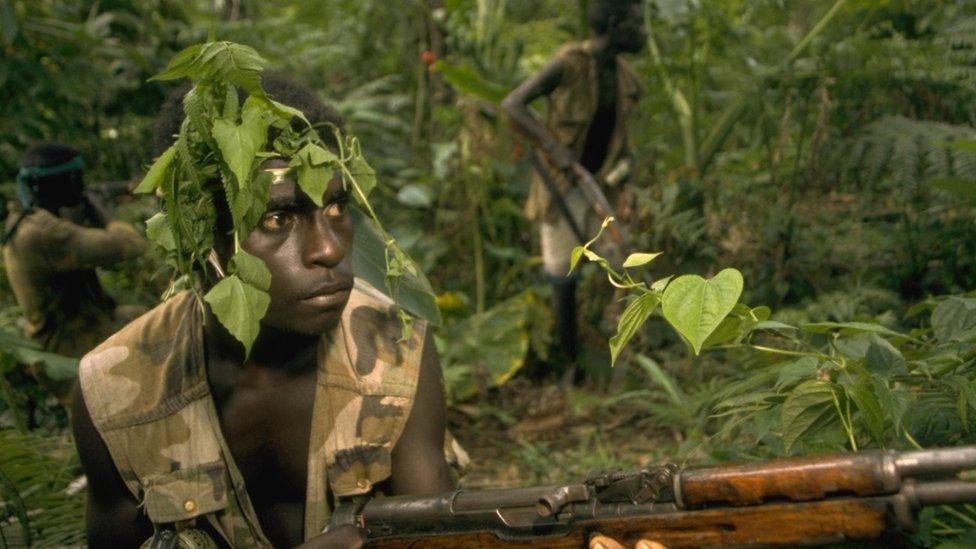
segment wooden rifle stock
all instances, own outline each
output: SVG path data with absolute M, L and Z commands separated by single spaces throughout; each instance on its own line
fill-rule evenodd
M 679 469 L 674 464 L 633 472 L 612 471 L 589 476 L 582 484 L 494 490 L 464 490 L 431 496 L 398 496 L 374 499 L 357 509 L 338 512 L 333 523 L 356 522 L 367 531 L 368 547 L 385 548 L 418 547 L 454 548 L 501 547 L 585 548 L 590 537 L 599 532 L 631 545 L 642 539 L 655 540 L 671 548 L 692 547 L 740 547 L 813 545 L 879 538 L 900 528 L 912 531 L 918 510 L 925 505 L 976 502 L 976 483 L 955 478 L 962 471 L 976 469 L 976 446 L 914 452 L 880 451 L 720 466 Z

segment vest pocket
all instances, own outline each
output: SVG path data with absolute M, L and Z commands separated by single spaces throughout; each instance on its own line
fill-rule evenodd
M 153 523 L 168 523 L 186 520 L 223 509 L 228 506 L 227 481 L 226 467 L 220 462 L 215 462 L 146 478 L 144 493 L 144 504 L 147 515 Z

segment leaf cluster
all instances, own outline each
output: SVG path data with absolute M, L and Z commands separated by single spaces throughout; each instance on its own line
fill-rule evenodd
M 768 309 L 758 314 L 765 316 L 761 320 L 754 311 L 737 303 L 743 289 L 743 277 L 737 269 L 727 268 L 708 279 L 695 275 L 664 278 L 651 283 L 636 280 L 627 270 L 648 265 L 661 253 L 632 253 L 624 261 L 619 272 L 608 261 L 590 248 L 600 237 L 607 226 L 615 220 L 608 216 L 604 221 L 597 235 L 587 243 L 574 249 L 570 259 L 570 274 L 583 256 L 598 264 L 607 273 L 610 284 L 630 292 L 629 303 L 619 318 L 617 333 L 610 340 L 611 361 L 615 363 L 622 350 L 660 305 L 662 315 L 680 335 L 695 355 L 699 354 L 705 347 L 725 342 L 753 329 L 769 317 Z M 745 318 L 751 319 L 752 324 L 744 323 Z
M 261 165 L 268 159 L 279 158 L 288 162 L 287 172 L 294 172 L 299 188 L 320 207 L 327 185 L 337 171 L 346 187 L 385 235 L 386 281 L 395 297 L 399 278 L 417 272 L 413 264 L 392 238 L 384 232 L 367 198 L 376 184 L 375 173 L 363 156 L 358 140 L 334 127 L 323 128 L 334 133 L 338 150 L 333 151 L 301 112 L 271 99 L 261 87 L 261 73 L 267 62 L 251 47 L 225 41 L 192 45 L 175 56 L 164 71 L 153 78 L 160 80 L 187 78 L 195 84 L 184 98 L 185 119 L 174 144 L 158 157 L 136 190 L 143 193 L 159 192 L 165 199 L 165 209 L 147 222 L 147 233 L 166 253 L 178 276 L 172 290 L 188 287 L 196 292 L 208 264 L 217 263 L 219 279 L 203 296 L 217 318 L 249 353 L 269 304 L 270 273 L 261 260 L 247 253 L 241 245 L 263 215 L 274 176 Z M 226 204 L 232 221 L 233 255 L 224 263 L 214 253 L 214 235 L 217 228 L 217 204 Z

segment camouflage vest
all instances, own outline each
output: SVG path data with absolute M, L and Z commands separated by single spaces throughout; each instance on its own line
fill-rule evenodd
M 548 95 L 547 128 L 559 143 L 569 148 L 577 160 L 581 159 L 591 123 L 598 109 L 599 94 L 598 67 L 591 41 L 565 44 L 556 55 L 563 65 L 560 85 Z M 637 75 L 626 61 L 618 57 L 616 61 L 617 67 L 617 97 L 614 129 L 603 164 L 594 177 L 601 182 L 628 150 L 627 123 L 637 104 L 640 94 L 640 87 Z M 539 175 L 535 175 L 526 208 L 526 214 L 530 219 L 557 218 L 559 213 L 552 205 L 549 193 Z M 559 176 L 556 182 L 564 193 L 572 184 Z M 552 175 L 561 172 L 547 160 L 543 159 Z
M 93 422 L 106 443 L 120 474 L 153 523 L 176 523 L 187 526 L 204 519 L 233 547 L 269 547 L 219 426 L 218 418 L 206 377 L 201 306 L 191 293 L 185 292 L 170 299 L 108 339 L 80 362 L 80 384 Z M 310 438 L 304 537 L 309 538 L 323 531 L 331 512 L 330 497 L 363 495 L 391 475 L 391 452 L 407 421 L 416 390 L 427 323 L 415 319 L 413 338 L 399 344 L 400 326 L 390 300 L 358 278 L 337 330 L 322 338 Z M 467 458 L 448 434 L 446 452 L 457 464 Z

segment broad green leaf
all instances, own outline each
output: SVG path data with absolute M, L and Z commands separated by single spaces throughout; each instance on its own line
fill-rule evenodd
M 975 336 L 974 328 L 976 328 L 976 298 L 952 297 L 939 304 L 932 314 L 931 321 L 933 330 L 937 338 L 942 342 L 959 341 L 964 341 Z
M 705 340 L 703 347 L 710 347 L 716 345 L 724 344 L 735 340 L 742 332 L 744 324 L 742 319 L 731 316 L 727 316 L 709 336 Z
M 617 333 L 609 339 L 609 343 L 611 355 L 611 366 L 615 365 L 616 360 L 625 345 L 644 324 L 659 304 L 660 300 L 657 294 L 648 292 L 641 295 L 631 301 L 621 315 L 618 324 Z
M 146 234 L 149 240 L 155 243 L 166 251 L 172 251 L 176 249 L 176 243 L 171 229 L 163 212 L 159 212 L 146 221 Z
M 352 266 L 354 275 L 364 280 L 391 298 L 390 292 L 385 283 L 386 269 L 386 254 L 383 238 L 373 222 L 356 208 L 350 208 L 349 211 L 355 227 L 352 254 Z M 441 326 L 441 315 L 436 303 L 436 298 L 426 277 L 419 273 L 415 275 L 405 274 L 400 280 L 397 297 L 398 304 L 409 312 L 436 326 Z
M 816 380 L 811 380 L 802 383 L 793 389 L 781 407 L 781 420 L 783 431 L 783 441 L 787 451 L 803 436 L 821 429 L 836 419 L 833 407 L 834 391 L 832 384 L 828 382 Z
M 307 143 L 297 154 L 303 162 L 314 167 L 324 166 L 328 164 L 333 164 L 339 160 L 335 154 L 327 149 L 313 143 Z
M 459 90 L 498 105 L 510 91 L 505 87 L 490 81 L 482 77 L 474 71 L 465 67 L 450 65 L 441 60 L 433 64 L 433 70 L 438 72 L 453 86 Z
M 250 254 L 241 248 L 231 259 L 229 263 L 230 270 L 239 276 L 243 282 L 266 292 L 269 290 L 271 281 L 271 274 L 264 262 L 260 259 Z
M 333 175 L 332 170 L 324 167 L 311 167 L 303 165 L 298 168 L 298 173 L 297 182 L 302 191 L 320 208 L 323 204 L 323 199 Z
M 780 322 L 776 321 L 765 320 L 760 322 L 756 325 L 754 329 L 759 330 L 773 330 L 778 331 L 793 330 L 797 330 L 798 328 L 794 326 Z
M 795 360 L 782 364 L 777 370 L 777 378 L 775 384 L 776 389 L 792 385 L 798 382 L 807 381 L 816 379 L 819 364 L 819 360 L 813 357 L 801 357 Z
M 866 353 L 866 367 L 873 373 L 888 379 L 895 375 L 907 375 L 908 372 L 905 359 L 899 350 L 886 340 L 876 335 L 872 335 L 871 340 Z
M 223 111 L 220 117 L 227 120 L 235 120 L 238 118 L 240 103 L 237 89 L 233 85 L 227 84 L 225 87 Z
M 885 380 L 876 377 L 871 380 L 872 387 L 885 416 L 891 424 L 894 431 L 899 432 L 902 427 L 902 423 L 904 416 L 909 408 L 916 398 L 915 394 L 902 385 L 896 384 L 891 388 Z
M 847 395 L 854 403 L 860 413 L 860 417 L 867 431 L 879 446 L 884 447 L 885 420 L 882 408 L 878 399 L 871 388 L 870 382 L 862 377 L 852 383 L 843 385 Z
M 275 111 L 287 118 L 292 117 L 302 120 L 307 126 L 311 126 L 311 124 L 303 113 L 299 110 L 287 105 L 269 99 L 268 101 Z
M 158 80 L 163 81 L 177 79 L 187 77 L 191 74 L 190 69 L 193 65 L 203 47 L 203 44 L 197 44 L 188 47 L 175 55 L 170 61 L 164 71 L 150 78 L 149 81 Z
M 734 269 L 725 269 L 712 278 L 707 280 L 697 275 L 684 275 L 672 281 L 664 291 L 662 301 L 662 310 L 665 317 L 672 325 L 691 345 L 695 354 L 700 353 L 703 343 L 734 307 L 742 291 L 743 281 L 741 273 Z
M 357 193 L 356 198 L 361 201 L 365 197 L 369 196 L 376 184 L 376 177 L 375 172 L 363 157 L 356 157 L 351 160 L 348 167 L 362 196 Z
M 542 320 L 549 316 L 545 313 L 546 304 L 530 291 L 526 291 L 483 312 L 446 326 L 440 331 L 441 355 L 450 396 L 456 401 L 472 397 L 482 388 L 490 388 L 506 383 L 524 366 L 533 333 L 537 331 L 549 331 Z M 450 344 L 444 345 L 447 340 Z
M 268 127 L 270 123 L 265 115 L 265 111 L 254 103 L 246 103 L 242 116 L 242 124 L 237 126 L 225 119 L 218 119 L 214 121 L 212 133 L 214 138 L 218 145 L 222 157 L 236 178 L 239 189 L 247 186 L 250 181 L 250 174 L 256 155 L 264 145 L 266 141 Z
M 270 300 L 268 293 L 256 287 L 246 283 L 238 275 L 230 275 L 220 281 L 205 294 L 204 299 L 211 307 L 212 311 L 224 327 L 243 345 L 248 355 L 260 329 L 260 321 L 266 313 Z
M 153 193 L 162 184 L 164 179 L 168 173 L 175 157 L 177 149 L 174 144 L 161 154 L 152 165 L 140 183 L 134 190 L 135 193 Z
M 929 183 L 934 187 L 951 192 L 964 198 L 972 200 L 976 200 L 976 180 L 967 179 L 956 177 L 942 177 L 930 179 Z
M 79 361 L 77 359 L 43 351 L 40 345 L 19 334 L 0 328 L 0 353 L 6 353 L 12 355 L 19 363 L 27 365 L 42 365 L 47 376 L 56 381 L 67 380 L 77 377 Z M 1 376 L 7 373 L 0 371 Z
M 760 405 L 764 407 L 769 404 L 772 399 L 782 396 L 777 393 L 770 391 L 762 391 L 760 392 L 754 392 L 729 398 L 722 401 L 715 405 L 716 409 L 734 408 L 736 414 L 742 407 L 755 407 Z
M 250 185 L 238 187 L 225 179 L 224 186 L 233 219 L 235 225 L 240 225 L 244 223 L 244 218 L 254 205 L 252 190 Z
M 634 253 L 629 255 L 623 263 L 623 267 L 626 268 L 641 266 L 649 263 L 662 254 L 661 251 L 657 253 Z
M 205 43 L 195 63 L 200 69 L 198 78 L 206 78 L 226 80 L 243 89 L 249 94 L 261 97 L 265 95 L 261 85 L 261 72 L 267 62 L 251 47 L 226 41 Z
M 826 333 L 835 330 L 844 335 L 861 334 L 866 334 L 870 333 L 911 340 L 915 339 L 906 335 L 894 331 L 879 324 L 860 322 L 820 322 L 801 325 L 802 330 L 813 333 Z
M 255 174 L 251 182 L 251 199 L 250 206 L 243 217 L 243 224 L 241 234 L 242 239 L 246 238 L 257 224 L 267 209 L 271 183 L 273 178 L 272 174 L 263 171 Z

